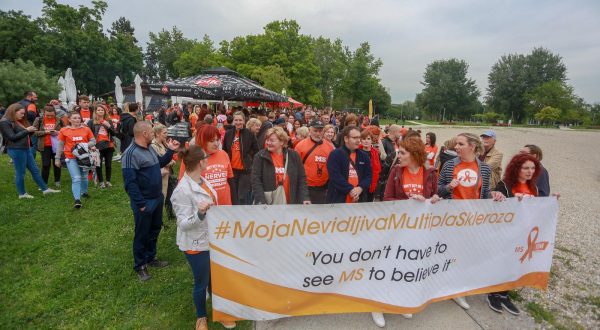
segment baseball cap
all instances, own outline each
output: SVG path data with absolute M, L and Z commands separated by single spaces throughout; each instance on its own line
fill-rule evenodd
M 324 128 L 324 124 L 321 120 L 317 119 L 314 119 L 310 122 L 309 127 L 320 128 Z
M 281 118 L 278 118 L 274 121 L 274 125 L 280 125 L 285 123 L 285 119 Z
M 496 133 L 492 130 L 488 130 L 486 131 L 482 134 L 479 136 L 484 137 L 482 136 L 490 137 L 494 139 L 496 139 Z

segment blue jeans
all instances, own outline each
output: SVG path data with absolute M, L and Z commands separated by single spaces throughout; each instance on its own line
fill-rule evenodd
M 31 145 L 30 150 L 34 160 L 36 157 L 38 141 L 38 137 L 34 135 L 31 135 L 30 138 Z
M 83 193 L 87 193 L 88 185 L 88 178 L 87 173 L 84 173 L 83 169 L 78 166 L 76 159 L 66 159 L 66 165 L 71 177 L 72 183 L 72 190 L 73 196 L 75 200 L 80 200 Z
M 27 168 L 29 170 L 34 180 L 41 190 L 44 191 L 48 189 L 47 185 L 42 178 L 32 153 L 28 149 L 8 148 L 7 152 L 13 161 L 13 164 L 15 168 L 15 181 L 18 194 L 22 195 L 26 193 L 24 180 Z
M 190 254 L 184 253 L 192 270 L 194 281 L 193 298 L 196 308 L 196 314 L 197 318 L 206 317 L 206 292 L 210 282 L 210 258 L 209 251 L 204 251 L 197 254 Z

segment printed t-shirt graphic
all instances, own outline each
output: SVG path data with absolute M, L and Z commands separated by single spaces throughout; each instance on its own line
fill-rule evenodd
M 72 151 L 73 147 L 79 143 L 87 143 L 89 140 L 94 138 L 93 134 L 90 129 L 86 126 L 74 129 L 72 128 L 64 128 L 60 130 L 59 135 L 59 140 L 65 142 L 64 149 L 64 153 L 66 158 L 73 159 L 74 157 L 71 151 Z
M 352 152 L 350 156 L 351 162 L 350 161 L 348 180 L 349 184 L 350 184 L 354 187 L 358 186 L 359 182 L 359 180 L 355 167 L 353 166 L 353 162 L 354 164 L 356 160 L 356 152 Z M 347 203 L 353 203 L 353 200 L 349 193 L 348 195 L 347 193 L 346 202 Z
M 476 161 L 471 162 L 461 162 L 454 168 L 453 177 L 459 181 L 459 185 L 453 189 L 452 196 L 453 199 L 479 199 L 481 190 L 481 181 L 478 177 L 478 165 Z
M 423 182 L 423 167 L 420 167 L 418 172 L 416 174 L 412 174 L 409 170 L 408 167 L 404 167 L 403 172 L 403 177 L 402 175 L 403 180 L 402 185 L 403 183 L 403 189 L 406 195 L 409 197 L 412 195 L 423 195 L 423 189 L 424 191 Z
M 233 174 L 232 167 L 226 152 L 220 150 L 209 156 L 206 170 L 201 175 L 210 183 L 217 194 L 218 200 L 218 205 L 232 205 L 230 187 L 227 181 L 229 178 L 233 178 Z
M 91 119 L 91 111 L 88 109 L 80 109 L 81 119 L 82 117 L 82 123 L 86 123 L 87 121 Z
M 274 153 L 270 153 L 272 158 L 275 170 L 276 186 L 283 184 L 286 196 L 286 200 L 288 204 L 290 203 L 289 182 L 289 176 L 285 175 L 285 182 L 283 182 L 283 179 L 285 171 L 285 166 L 283 153 L 279 154 Z
M 512 189 L 513 197 L 516 193 L 520 193 L 527 197 L 532 197 L 536 196 L 534 194 L 526 183 L 522 183 L 520 182 L 516 184 L 512 187 L 511 191 Z
M 328 173 L 326 165 L 329 154 L 335 149 L 329 141 L 323 141 L 320 145 L 315 148 L 309 155 L 304 164 L 307 180 L 307 186 L 316 187 L 324 186 L 328 180 Z M 311 150 L 315 143 L 315 142 L 308 138 L 301 141 L 296 145 L 295 150 L 299 153 L 301 161 L 305 158 L 306 154 Z
M 432 167 L 434 166 L 435 160 L 435 155 L 437 154 L 438 150 L 438 146 L 436 145 L 432 147 L 428 145 L 426 145 L 425 150 L 429 158 L 431 155 L 431 158 L 427 160 Z
M 236 131 L 232 146 L 232 155 L 231 164 L 233 169 L 241 170 L 245 169 L 244 168 L 241 156 L 240 139 L 240 131 Z
M 50 131 L 55 129 L 56 125 L 56 117 L 52 118 L 48 118 L 44 117 L 43 122 L 44 130 L 46 131 Z M 50 133 L 49 135 L 45 135 L 44 140 L 44 147 L 48 147 L 52 146 L 51 137 Z

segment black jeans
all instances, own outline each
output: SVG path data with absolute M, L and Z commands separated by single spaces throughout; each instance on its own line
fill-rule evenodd
M 100 157 L 100 166 L 97 166 L 96 169 L 98 180 L 98 182 L 104 182 L 103 177 L 102 166 L 103 160 L 105 165 L 106 171 L 106 182 L 110 182 L 111 178 L 112 168 L 112 161 L 114 149 L 112 148 L 106 148 L 106 149 L 99 151 Z
M 60 182 L 61 174 L 61 169 L 55 165 L 55 154 L 52 150 L 52 146 L 46 146 L 41 153 L 42 159 L 42 177 L 45 183 L 48 184 L 48 182 L 50 171 L 50 167 L 53 167 L 54 178 L 54 182 Z

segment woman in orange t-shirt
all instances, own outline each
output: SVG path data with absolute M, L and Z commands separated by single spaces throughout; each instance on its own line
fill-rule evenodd
M 69 117 L 70 125 L 61 129 L 58 136 L 59 142 L 56 154 L 55 166 L 60 167 L 61 163 L 60 159 L 64 150 L 66 160 L 67 168 L 70 174 L 72 182 L 72 191 L 75 202 L 74 207 L 77 209 L 82 208 L 81 197 L 89 197 L 87 192 L 88 186 L 88 176 L 78 164 L 72 151 L 75 146 L 80 143 L 87 143 L 90 150 L 95 150 L 95 139 L 93 134 L 89 127 L 82 125 L 82 116 L 77 112 L 70 112 Z
M 492 198 L 496 201 L 500 201 L 506 199 L 502 193 L 495 191 L 490 191 L 491 168 L 485 163 L 480 161 L 478 157 L 484 150 L 483 145 L 480 139 L 477 135 L 470 133 L 461 133 L 456 138 L 456 144 L 455 149 L 458 157 L 447 161 L 440 172 L 438 182 L 438 193 L 440 197 L 450 199 L 487 199 Z M 466 301 L 464 297 L 452 298 L 458 305 L 464 309 L 469 309 L 470 305 Z
M 252 168 L 251 180 L 255 204 L 269 204 L 264 193 L 275 191 L 278 187 L 283 185 L 287 204 L 311 204 L 310 200 L 304 167 L 299 155 L 296 151 L 283 146 L 287 146 L 289 137 L 282 127 L 279 126 L 268 129 L 265 134 L 265 139 L 266 149 L 262 149 L 255 155 Z
M 425 150 L 427 154 L 428 168 L 433 168 L 435 163 L 435 159 L 438 152 L 438 147 L 436 144 L 436 137 L 435 133 L 431 132 L 427 132 L 426 135 Z
M 207 164 L 206 169 L 202 172 L 202 176 L 212 185 L 218 196 L 218 205 L 232 205 L 231 192 L 229 181 L 234 177 L 231 163 L 228 154 L 224 151 L 220 149 L 220 141 L 221 135 L 217 127 L 210 125 L 203 125 L 196 133 L 196 145 L 199 145 L 208 155 Z
M 113 155 L 114 151 L 114 144 L 112 140 L 115 134 L 111 119 L 106 109 L 102 104 L 97 106 L 93 107 L 93 114 L 92 119 L 88 122 L 88 126 L 94 135 L 96 142 L 96 148 L 99 150 L 100 162 L 96 168 L 97 175 L 100 189 L 112 187 L 111 180 Z M 104 181 L 102 166 L 103 161 L 105 166 L 105 172 L 106 176 Z
M 500 192 L 507 197 L 516 197 L 520 200 L 524 197 L 535 197 L 539 195 L 536 185 L 536 181 L 541 171 L 541 167 L 537 158 L 529 154 L 516 154 L 510 161 L 505 170 L 504 177 L 497 185 L 494 190 Z

